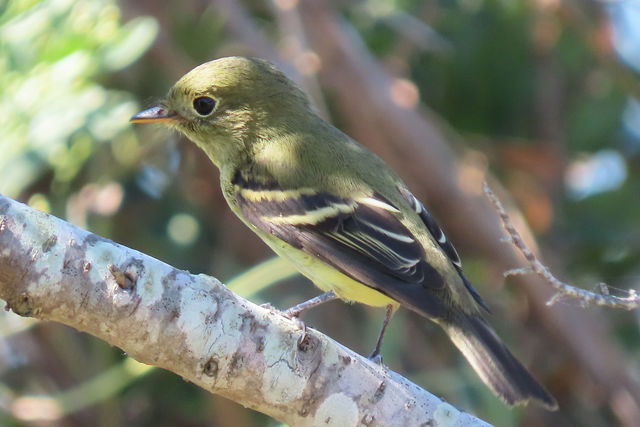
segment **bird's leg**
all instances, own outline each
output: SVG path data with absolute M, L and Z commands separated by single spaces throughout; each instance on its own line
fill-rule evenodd
M 332 291 L 330 291 L 310 299 L 306 301 L 296 305 L 283 312 L 283 315 L 289 319 L 296 318 L 304 311 L 317 306 L 326 302 L 334 300 L 339 297 Z
M 283 312 L 282 313 L 283 316 L 294 321 L 302 332 L 302 334 L 298 340 L 298 347 L 307 339 L 306 326 L 298 317 L 302 312 L 326 302 L 337 299 L 338 297 L 333 291 L 329 291 L 294 306 Z
M 374 350 L 368 358 L 376 363 L 382 364 L 382 358 L 380 354 L 381 347 L 383 338 L 385 334 L 388 325 L 391 319 L 397 308 L 396 306 L 390 304 L 386 306 L 386 313 L 385 317 L 378 339 Z

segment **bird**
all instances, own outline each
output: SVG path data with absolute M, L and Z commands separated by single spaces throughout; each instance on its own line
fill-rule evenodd
M 325 293 L 284 312 L 291 318 L 313 306 L 335 299 L 386 308 L 386 315 L 372 358 L 380 361 L 382 339 L 393 314 L 402 306 L 440 325 L 485 384 L 507 405 L 523 405 L 531 402 L 549 410 L 558 409 L 557 401 L 527 370 L 506 347 L 486 320 L 488 307 L 463 273 L 460 256 L 434 218 L 394 171 L 378 156 L 320 117 L 302 89 L 271 63 L 258 58 L 224 57 L 199 65 L 177 81 L 162 102 L 133 116 L 132 123 L 161 123 L 183 134 L 200 148 L 219 170 L 222 193 L 232 211 L 278 255 L 288 260 Z

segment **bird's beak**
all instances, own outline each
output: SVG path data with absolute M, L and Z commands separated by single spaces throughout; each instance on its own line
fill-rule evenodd
M 178 114 L 168 111 L 164 106 L 156 106 L 142 111 L 133 116 L 130 120 L 130 122 L 135 123 L 169 123 L 177 121 L 179 118 Z

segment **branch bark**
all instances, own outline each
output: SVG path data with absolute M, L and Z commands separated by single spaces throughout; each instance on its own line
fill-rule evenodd
M 308 339 L 298 345 L 301 332 L 295 324 L 274 311 L 257 306 L 232 293 L 216 279 L 205 275 L 193 275 L 0 195 L 0 296 L 15 313 L 40 319 L 59 322 L 91 334 L 122 349 L 138 361 L 170 370 L 210 392 L 219 394 L 291 425 L 414 425 L 485 426 L 485 422 L 457 409 L 383 366 L 378 365 L 342 346 L 319 332 L 309 329 Z

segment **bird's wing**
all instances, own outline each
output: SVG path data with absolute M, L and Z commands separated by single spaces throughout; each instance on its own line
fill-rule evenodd
M 321 260 L 361 283 L 377 290 L 433 318 L 446 316 L 445 304 L 441 299 L 444 294 L 445 278 L 429 263 L 423 246 L 399 218 L 400 210 L 379 193 L 350 197 L 341 197 L 307 188 L 283 190 L 273 183 L 257 183 L 237 174 L 233 181 L 236 201 L 245 218 L 260 229 Z M 444 252 L 458 269 L 460 261 L 454 249 L 425 210 L 421 218 Z
M 421 202 L 406 188 L 400 187 L 399 190 L 420 217 L 422 221 L 438 244 L 456 268 L 465 286 L 476 302 L 488 312 L 490 312 L 490 310 L 482 298 L 466 278 L 462 272 L 462 264 L 458 254 L 455 248 L 438 225 L 435 220 L 429 213 Z

